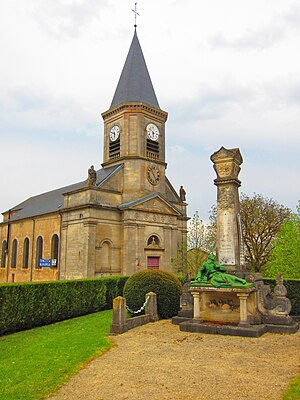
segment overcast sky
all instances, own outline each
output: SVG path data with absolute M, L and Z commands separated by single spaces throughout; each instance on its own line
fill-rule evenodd
M 169 113 L 166 129 L 167 175 L 177 190 L 181 184 L 186 188 L 189 216 L 198 210 L 202 219 L 207 219 L 209 210 L 216 198 L 215 175 L 209 156 L 221 147 L 239 147 L 244 160 L 240 177 L 242 181 L 241 191 L 247 194 L 260 193 L 294 209 L 299 199 L 300 143 L 300 2 L 295 0 L 141 0 L 137 4 L 139 15 L 137 32 L 160 106 Z M 103 125 L 101 113 L 109 108 L 132 39 L 134 28 L 133 0 L 9 0 L 0 2 L 0 181 L 1 185 L 0 208 L 3 212 L 31 196 L 86 179 L 88 167 L 93 163 L 98 170 L 102 161 Z

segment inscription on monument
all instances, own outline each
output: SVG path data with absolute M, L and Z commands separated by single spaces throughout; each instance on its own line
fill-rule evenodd
M 220 237 L 218 253 L 219 263 L 226 265 L 235 265 L 235 253 L 234 246 L 235 248 L 234 239 L 234 233 L 232 221 L 233 213 L 229 211 L 220 212 L 219 224 L 219 228 L 218 232 Z

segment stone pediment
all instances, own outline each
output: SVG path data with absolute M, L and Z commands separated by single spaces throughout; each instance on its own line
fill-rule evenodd
M 230 159 L 237 160 L 240 165 L 243 161 L 239 148 L 227 149 L 222 146 L 219 150 L 212 154 L 211 159 L 211 161 L 216 162 L 223 160 Z
M 134 210 L 145 211 L 155 213 L 159 213 L 173 215 L 181 215 L 181 212 L 170 202 L 161 194 L 157 192 L 143 197 L 127 203 L 125 203 L 119 206 L 119 209 L 124 210 L 129 209 Z

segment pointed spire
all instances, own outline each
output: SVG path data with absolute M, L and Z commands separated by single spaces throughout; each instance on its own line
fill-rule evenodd
M 137 35 L 135 28 L 133 39 L 125 62 L 116 90 L 110 107 L 114 107 L 123 102 L 140 102 L 147 103 L 157 108 L 160 108 L 157 99 L 146 64 L 140 44 Z

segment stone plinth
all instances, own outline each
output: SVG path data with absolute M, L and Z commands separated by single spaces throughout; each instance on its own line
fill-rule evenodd
M 261 289 L 255 288 L 226 288 L 204 287 L 193 287 L 190 290 L 194 300 L 194 313 L 193 318 L 182 320 L 178 319 L 173 322 L 179 325 L 181 331 L 238 336 L 253 337 L 258 337 L 267 332 L 278 333 L 296 333 L 299 327 L 299 323 L 293 320 L 291 317 L 284 315 L 279 316 L 274 314 L 262 314 L 257 307 L 262 296 Z
M 193 287 L 190 290 L 194 300 L 194 312 L 193 319 L 199 321 L 204 321 L 223 324 L 239 325 L 244 326 L 256 323 L 260 320 L 260 318 L 256 310 L 256 292 L 255 288 L 226 288 L 204 287 Z

